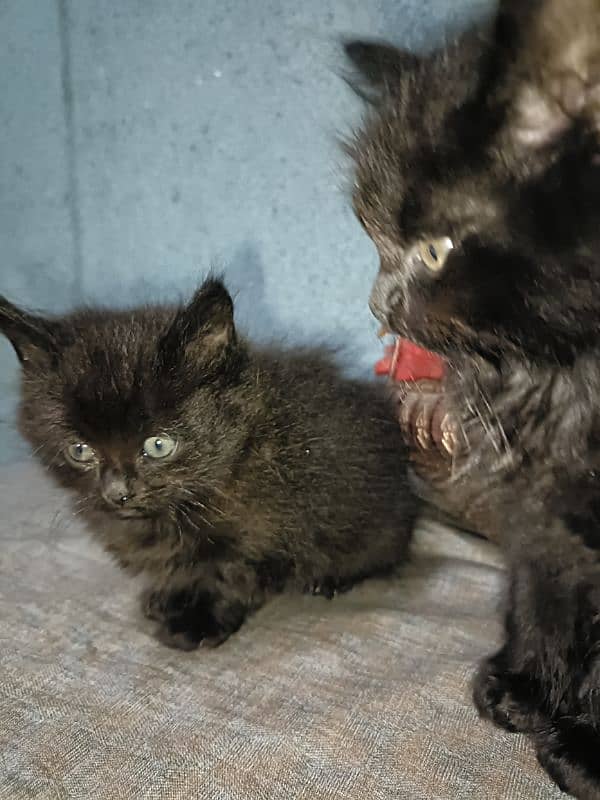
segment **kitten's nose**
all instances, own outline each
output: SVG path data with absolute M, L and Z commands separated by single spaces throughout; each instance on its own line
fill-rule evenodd
M 132 490 L 124 476 L 112 471 L 107 471 L 102 478 L 102 494 L 105 500 L 112 505 L 123 506 L 134 496 Z
M 371 312 L 379 322 L 386 323 L 389 310 L 388 297 L 388 287 L 383 285 L 383 281 L 379 279 L 374 283 L 369 300 L 369 305 Z
M 401 300 L 402 295 L 400 286 L 394 276 L 380 271 L 373 285 L 369 300 L 369 306 L 372 313 L 378 320 L 384 324 L 389 322 L 389 316 L 393 309 Z

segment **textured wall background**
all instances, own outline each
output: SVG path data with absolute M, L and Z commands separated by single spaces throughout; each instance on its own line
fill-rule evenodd
M 339 35 L 383 36 L 412 47 L 439 39 L 489 10 L 491 0 L 191 0 L 0 0 L 0 73 L 4 78 L 0 103 L 0 292 L 29 307 L 56 310 L 81 302 L 127 303 L 186 294 L 212 264 L 223 270 L 238 294 L 238 318 L 254 336 L 300 340 L 347 341 L 356 368 L 368 370 L 379 350 L 365 300 L 376 264 L 374 250 L 351 216 L 346 191 L 347 173 L 335 139 L 357 119 L 358 106 L 340 78 Z M 15 460 L 27 452 L 13 428 L 18 369 L 10 346 L 0 340 L 0 460 Z

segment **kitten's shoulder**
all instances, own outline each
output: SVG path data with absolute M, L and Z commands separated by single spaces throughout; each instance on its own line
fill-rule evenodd
M 267 382 L 273 392 L 287 408 L 295 407 L 297 415 L 303 412 L 310 415 L 327 417 L 330 425 L 345 425 L 359 420 L 367 436 L 370 429 L 393 425 L 399 432 L 388 393 L 382 384 L 374 380 L 356 378 L 348 375 L 341 365 L 341 349 L 329 346 L 281 348 L 277 346 L 251 348 L 251 368 L 258 377 L 256 384 Z

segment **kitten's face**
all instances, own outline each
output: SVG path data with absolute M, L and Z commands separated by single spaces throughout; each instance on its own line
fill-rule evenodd
M 593 255 L 600 243 L 594 210 L 598 207 L 600 176 L 594 157 L 595 145 L 580 127 L 558 133 L 556 140 L 532 138 L 529 128 L 524 135 L 521 118 L 503 102 L 494 103 L 497 82 L 485 94 L 484 63 L 480 42 L 469 57 L 469 41 L 460 52 L 419 62 L 390 48 L 354 43 L 349 52 L 371 87 L 373 108 L 351 151 L 356 163 L 354 205 L 358 218 L 378 249 L 381 264 L 369 301 L 374 314 L 386 327 L 452 359 L 459 353 L 476 351 L 489 356 L 516 349 L 534 360 L 568 361 L 574 352 L 595 338 L 597 302 L 600 298 L 600 279 Z
M 161 512 L 165 501 L 163 489 L 173 485 L 165 471 L 167 459 L 176 458 L 178 441 L 168 434 L 146 437 L 141 447 L 136 441 L 113 446 L 101 443 L 95 446 L 79 440 L 67 446 L 64 451 L 68 465 L 91 476 L 90 491 L 102 498 L 103 506 L 115 511 L 121 517 L 145 516 Z M 148 469 L 152 462 L 156 471 Z
M 81 312 L 51 321 L 29 316 L 4 301 L 0 305 L 0 327 L 13 343 L 24 365 L 20 426 L 38 456 L 65 485 L 81 493 L 83 509 L 102 510 L 123 518 L 172 516 L 197 502 L 207 492 L 226 480 L 245 430 L 232 385 L 242 347 L 235 342 L 230 298 L 220 284 L 210 281 L 198 292 L 189 307 L 182 309 L 145 309 L 129 312 Z

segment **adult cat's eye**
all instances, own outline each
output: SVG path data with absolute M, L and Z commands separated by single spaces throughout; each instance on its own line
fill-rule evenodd
M 90 446 L 82 442 L 81 442 L 70 445 L 66 450 L 66 453 L 69 459 L 78 466 L 87 465 L 96 460 L 96 453 Z
M 155 459 L 159 459 L 164 458 L 169 455 L 175 450 L 176 444 L 175 440 L 166 434 L 162 434 L 159 436 L 153 436 L 146 439 L 143 444 L 143 455 Z
M 420 242 L 418 246 L 418 251 L 420 258 L 428 269 L 434 272 L 438 272 L 443 268 L 450 253 L 454 248 L 452 240 L 448 237 L 441 238 Z

